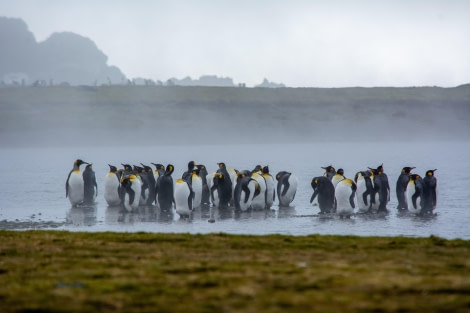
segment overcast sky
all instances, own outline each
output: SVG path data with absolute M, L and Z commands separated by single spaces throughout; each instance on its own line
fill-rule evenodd
M 70 31 L 89 38 L 108 56 L 108 65 L 117 65 L 128 78 L 141 77 L 164 81 L 173 77 L 180 79 L 189 76 L 196 79 L 203 75 L 214 75 L 233 78 L 235 83 L 246 83 L 248 87 L 260 83 L 264 78 L 293 87 L 399 86 L 434 86 L 451 87 L 470 82 L 470 0 L 406 0 L 384 1 L 373 0 L 337 1 L 291 0 L 287 1 L 265 0 L 221 0 L 217 1 L 177 0 L 160 1 L 152 0 L 127 1 L 119 0 L 100 1 L 96 0 L 0 0 L 0 16 L 22 18 L 38 41 L 46 40 L 53 32 Z

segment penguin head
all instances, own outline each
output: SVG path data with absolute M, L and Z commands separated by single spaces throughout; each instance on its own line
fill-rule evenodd
M 316 178 L 313 178 L 311 182 L 311 185 L 313 189 L 316 189 L 319 184 L 319 180 L 316 176 Z
M 132 171 L 132 167 L 128 164 L 122 164 L 121 162 L 121 164 L 124 168 L 125 171 Z
M 263 174 L 269 174 L 269 167 L 268 166 L 264 166 L 262 169 Z
M 226 167 L 225 163 L 221 162 L 219 163 L 217 163 L 219 167 L 219 169 L 227 168 Z
M 110 168 L 110 172 L 116 173 L 117 171 L 117 167 L 116 167 L 112 165 L 108 164 L 109 168 Z
M 167 175 L 167 176 L 172 174 L 174 170 L 174 166 L 172 164 L 168 164 L 165 171 L 165 175 Z
M 341 168 L 337 170 L 337 174 L 342 175 L 344 175 L 344 170 Z
M 160 164 L 150 163 L 153 165 L 154 165 L 157 170 L 162 169 L 164 169 L 164 165 Z
M 196 168 L 196 164 L 195 161 L 190 161 L 188 164 L 188 170 L 191 171 L 192 171 L 195 166 Z
M 410 176 L 410 180 L 415 181 L 415 180 L 420 178 L 421 177 L 417 174 L 411 174 Z
M 78 159 L 74 161 L 74 166 L 76 167 L 80 167 L 80 165 L 85 164 L 90 164 L 80 159 Z
M 283 171 L 281 171 L 277 173 L 276 176 L 276 180 L 280 180 L 282 176 L 283 176 L 289 172 Z
M 427 176 L 431 177 L 434 176 L 434 171 L 438 170 L 436 169 L 432 170 L 428 170 L 426 173 L 426 177 Z
M 376 170 L 378 174 L 382 174 L 384 172 L 383 163 L 382 164 L 378 166 Z
M 85 170 L 92 170 L 92 164 L 88 163 L 87 164 Z
M 335 171 L 335 168 L 332 166 L 330 165 L 326 167 L 320 167 L 323 169 L 327 172 L 331 172 Z
M 262 171 L 262 168 L 264 168 L 260 165 L 256 165 L 252 172 L 258 172 Z
M 138 173 L 144 173 L 145 171 L 143 167 L 135 165 L 133 165 L 133 170 L 137 172 Z
M 406 174 L 410 174 L 411 170 L 412 170 L 416 167 L 404 167 L 403 169 L 402 167 L 401 173 Z
M 141 163 L 142 166 L 145 172 L 151 173 L 153 172 L 151 167 L 143 164 Z

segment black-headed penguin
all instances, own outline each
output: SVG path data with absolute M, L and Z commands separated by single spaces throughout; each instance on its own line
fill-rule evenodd
M 285 171 L 281 171 L 276 174 L 277 186 L 277 194 L 279 201 L 279 207 L 286 207 L 290 205 L 293 201 L 295 197 L 297 190 L 298 180 L 295 174 Z
M 66 182 L 66 197 L 68 197 L 70 202 L 72 206 L 76 206 L 84 202 L 84 181 L 82 173 L 79 167 L 83 164 L 89 164 L 80 159 L 76 159 L 74 163 L 73 169 L 69 173 Z
M 174 187 L 174 191 L 175 209 L 176 213 L 183 217 L 188 217 L 193 211 L 193 192 L 187 180 L 181 179 L 177 179 Z
M 109 207 L 110 206 L 117 206 L 121 204 L 120 191 L 121 186 L 120 183 L 120 178 L 116 166 L 110 165 L 108 164 L 109 168 L 110 168 L 109 172 L 105 175 L 104 190 L 104 197 Z
M 165 173 L 157 179 L 156 190 L 156 197 L 157 205 L 163 210 L 167 210 L 171 209 L 174 202 L 174 186 L 173 181 L 172 174 L 174 170 L 174 166 L 172 164 L 168 164 L 166 168 Z
M 407 201 L 406 192 L 408 184 L 410 178 L 411 170 L 415 168 L 413 167 L 403 167 L 399 176 L 396 183 L 396 193 L 398 202 L 397 209 L 398 211 L 407 210 L 408 210 L 408 205 Z
M 311 185 L 314 191 L 311 198 L 310 203 L 312 203 L 314 199 L 318 196 L 318 203 L 320 210 L 321 214 L 329 213 L 333 212 L 334 208 L 335 200 L 335 189 L 330 179 L 325 176 L 320 176 L 312 178 Z
M 96 181 L 96 177 L 95 173 L 92 168 L 92 164 L 88 164 L 85 169 L 83 173 L 84 189 L 84 203 L 87 204 L 94 204 L 97 196 L 98 194 L 98 186 Z
M 422 178 L 417 174 L 410 174 L 408 184 L 407 182 L 406 194 L 408 211 L 414 214 L 420 214 L 422 209 L 422 201 L 424 186 Z
M 437 180 L 433 173 L 438 169 L 428 170 L 423 180 L 424 187 L 423 198 L 423 209 L 422 214 L 431 214 L 436 207 L 437 201 Z
M 139 202 L 141 194 L 141 185 L 142 187 L 141 179 L 135 174 L 130 174 L 121 178 L 121 185 L 123 197 L 123 204 L 125 209 L 129 212 L 131 212 L 139 207 Z

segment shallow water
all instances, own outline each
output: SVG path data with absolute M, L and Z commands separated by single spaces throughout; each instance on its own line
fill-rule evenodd
M 214 146 L 110 147 L 51 148 L 32 149 L 24 148 L 0 149 L 3 176 L 0 182 L 0 229 L 56 229 L 74 231 L 160 232 L 167 233 L 207 233 L 220 232 L 238 234 L 288 234 L 292 235 L 331 234 L 369 236 L 396 236 L 426 237 L 432 235 L 450 239 L 457 238 L 470 239 L 470 192 L 468 187 L 470 168 L 470 144 L 466 142 L 447 143 L 435 142 L 429 143 L 348 143 L 240 145 Z M 294 172 L 299 180 L 298 190 L 292 206 L 288 208 L 278 208 L 277 203 L 270 211 L 255 211 L 236 214 L 232 211 L 220 212 L 216 208 L 205 207 L 196 211 L 190 219 L 183 219 L 173 212 L 161 212 L 154 208 L 141 208 L 137 214 L 122 214 L 118 208 L 108 207 L 103 197 L 104 178 L 109 168 L 108 163 L 120 167 L 120 163 L 139 164 L 162 163 L 175 165 L 174 177 L 180 177 L 190 160 L 206 165 L 209 171 L 215 171 L 219 162 L 224 162 L 229 166 L 240 170 L 254 168 L 257 164 L 268 165 L 273 175 L 282 170 Z M 336 216 L 318 216 L 319 208 L 308 203 L 313 192 L 309 183 L 313 177 L 323 174 L 322 166 L 332 165 L 345 170 L 345 176 L 353 178 L 355 173 L 368 167 L 376 167 L 383 163 L 390 182 L 391 200 L 387 207 L 390 213 L 386 215 L 356 215 L 349 219 L 341 219 Z M 435 217 L 422 218 L 411 215 L 399 215 L 396 210 L 395 182 L 403 166 L 416 166 L 413 172 L 422 175 L 429 169 L 438 168 L 435 174 L 438 180 L 438 203 Z M 76 158 L 92 163 L 100 189 L 95 207 L 72 208 L 65 194 L 65 182 Z

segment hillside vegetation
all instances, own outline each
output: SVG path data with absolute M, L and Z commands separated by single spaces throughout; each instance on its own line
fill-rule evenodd
M 133 86 L 71 87 L 65 86 L 0 88 L 0 144 L 7 145 L 118 144 L 124 142 L 128 144 L 168 144 L 209 143 L 350 141 L 455 140 L 470 140 L 470 84 L 454 88 L 425 87 L 407 88 L 264 88 Z

